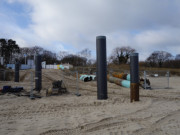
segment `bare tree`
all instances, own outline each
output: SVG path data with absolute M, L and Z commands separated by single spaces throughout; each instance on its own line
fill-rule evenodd
M 127 63 L 127 62 L 129 58 L 131 53 L 135 52 L 135 49 L 132 48 L 128 46 L 126 47 L 117 47 L 114 49 L 113 50 L 113 51 L 110 57 L 109 56 L 109 60 L 116 64 L 118 64 Z
M 42 47 L 38 46 L 35 46 L 31 48 L 33 53 L 36 54 L 42 54 L 44 50 Z
M 20 49 L 21 53 L 19 55 L 19 60 L 21 63 L 25 63 L 24 54 L 26 54 L 26 58 L 29 59 L 34 59 L 34 55 L 37 54 L 41 54 L 42 58 L 42 61 L 46 61 L 47 64 L 52 64 L 60 62 L 58 61 L 56 53 L 54 53 L 50 51 L 46 50 L 41 47 L 37 46 L 33 47 L 25 47 Z
M 56 53 L 54 53 L 50 51 L 44 50 L 42 54 L 42 61 L 46 61 L 47 64 L 53 64 L 59 62 L 57 59 L 57 57 Z
M 169 59 L 172 58 L 172 54 L 168 52 L 164 51 L 155 51 L 151 54 L 150 55 L 146 60 L 146 62 L 150 64 L 150 66 L 154 67 L 154 66 L 158 65 L 159 67 L 163 67 L 162 66 L 165 61 L 171 60 Z
M 65 57 L 69 55 L 69 53 L 65 51 L 59 51 L 58 56 L 57 57 L 61 60 Z
M 88 59 L 91 57 L 91 50 L 90 50 L 87 48 L 84 49 L 78 53 L 81 57 L 84 57 Z
M 81 57 L 82 60 L 83 58 L 83 66 L 88 64 L 89 59 L 90 61 L 91 55 L 91 50 L 90 50 L 87 48 L 84 49 L 76 54 L 78 55 L 77 60 L 78 62 L 78 58 Z
M 18 57 L 20 62 L 22 63 L 26 63 L 25 62 L 24 56 L 25 57 L 24 55 L 26 55 L 26 59 L 34 59 L 34 55 L 35 55 L 37 51 L 38 53 L 37 49 L 38 50 L 36 46 L 36 48 L 34 47 L 22 47 L 24 48 L 20 48 L 20 53 Z
M 87 60 L 86 61 L 85 57 L 81 57 L 77 55 L 71 54 L 70 54 L 66 56 L 59 62 L 66 63 L 68 63 L 73 65 L 76 66 L 83 66 L 83 65 Z

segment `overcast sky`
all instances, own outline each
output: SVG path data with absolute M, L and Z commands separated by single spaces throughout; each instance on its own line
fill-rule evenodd
M 37 45 L 55 52 L 62 51 L 67 51 L 73 53 L 75 53 L 83 49 L 88 48 L 93 51 L 92 52 L 95 56 L 96 40 L 96 36 L 103 35 L 107 37 L 107 55 L 111 54 L 112 50 L 116 47 L 129 46 L 136 49 L 139 54 L 141 60 L 146 59 L 152 52 L 157 50 L 170 52 L 175 55 L 180 53 L 180 0 L 0 0 L 0 38 L 10 38 L 16 40 L 20 47 L 31 46 Z

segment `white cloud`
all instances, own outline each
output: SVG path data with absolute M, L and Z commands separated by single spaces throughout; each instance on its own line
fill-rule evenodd
M 178 54 L 180 49 L 180 37 L 179 39 L 180 32 L 180 28 L 161 28 L 163 29 L 154 30 L 150 30 L 144 31 L 141 33 L 134 36 L 133 42 L 136 46 L 140 53 L 145 52 L 149 54 L 150 53 L 153 51 L 160 50 L 167 51 L 173 54 Z
M 107 35 L 107 51 L 109 55 L 114 47 L 120 46 L 124 46 L 128 45 L 136 49 L 140 54 L 140 59 L 145 59 L 151 52 L 155 50 L 162 49 L 168 51 L 172 50 L 172 53 L 178 53 L 180 46 L 179 47 L 180 41 L 178 36 L 180 33 L 180 20 L 177 18 L 180 18 L 180 1 L 176 0 L 151 0 L 147 1 L 143 0 L 138 0 L 134 1 L 130 0 L 70 0 L 37 0 L 39 1 L 31 0 L 8 0 L 11 2 L 20 2 L 31 7 L 30 13 L 31 21 L 32 22 L 26 30 L 22 30 L 25 35 L 18 34 L 19 38 L 29 43 L 30 42 L 38 43 L 47 47 L 51 48 L 54 41 L 64 42 L 65 43 L 71 45 L 78 50 L 81 50 L 85 48 L 89 48 L 95 51 L 95 42 L 96 36 L 101 35 Z M 53 48 L 59 48 L 65 50 L 66 47 L 61 44 L 56 44 Z M 176 47 L 176 50 L 171 49 Z M 31 34 L 25 34 L 27 32 Z

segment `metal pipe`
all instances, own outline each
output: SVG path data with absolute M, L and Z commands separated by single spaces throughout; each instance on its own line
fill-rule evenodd
M 129 73 L 126 77 L 126 80 L 130 81 L 130 75 Z
M 85 82 L 93 80 L 93 81 L 96 80 L 96 76 L 94 75 L 81 75 L 80 77 L 80 81 L 81 80 Z
M 115 77 L 122 79 L 124 79 L 130 81 L 130 74 L 123 73 L 119 73 L 116 72 L 112 73 L 112 76 Z
M 41 56 L 39 55 L 37 55 L 36 58 L 35 64 L 36 62 L 35 67 L 35 89 L 40 92 L 40 91 L 42 87 L 42 79 L 41 68 L 42 70 L 41 63 Z
M 97 36 L 96 39 L 96 51 L 97 63 L 96 67 L 97 65 L 97 70 L 96 74 L 97 78 L 97 97 L 99 100 L 106 99 L 108 98 L 107 93 L 107 68 L 106 51 L 106 37 L 104 36 Z
M 139 101 L 139 66 L 138 53 L 132 53 L 130 56 L 130 79 L 131 83 L 130 90 L 130 100 L 131 102 L 135 101 Z
M 15 71 L 14 82 L 19 82 L 19 62 L 16 62 L 15 65 Z
M 88 75 L 81 75 L 80 78 L 80 80 L 84 81 L 84 78 L 88 77 L 86 76 Z
M 107 78 L 108 81 L 112 83 L 114 83 L 121 86 L 128 88 L 130 88 L 130 81 L 121 79 L 114 77 L 108 75 Z

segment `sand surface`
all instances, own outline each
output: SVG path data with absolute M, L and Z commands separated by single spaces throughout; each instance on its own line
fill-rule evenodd
M 78 97 L 73 93 L 76 93 L 77 84 L 76 79 L 72 74 L 65 74 L 64 72 L 57 70 L 43 70 L 42 80 L 43 80 L 42 84 L 43 88 L 41 92 L 42 98 L 38 99 L 32 100 L 25 96 L 18 96 L 11 94 L 0 95 L 0 135 L 180 135 L 180 77 L 170 77 L 170 89 L 158 89 L 148 90 L 140 89 L 140 101 L 136 102 L 130 103 L 130 98 L 129 96 L 130 90 L 108 82 L 108 100 L 97 100 L 97 93 L 96 82 L 83 82 L 79 80 L 78 84 L 79 92 L 82 95 Z M 68 88 L 69 94 L 62 95 L 45 97 L 45 90 L 50 87 L 53 80 L 60 80 L 63 79 L 67 88 Z M 0 85 L 1 89 L 3 85 L 19 86 L 23 86 L 26 91 L 30 91 L 32 87 L 30 72 L 34 70 L 28 70 L 26 71 L 21 71 L 20 76 L 21 82 L 17 83 L 10 81 L 5 82 L 1 81 Z M 156 84 L 161 83 L 161 80 L 156 79 Z

